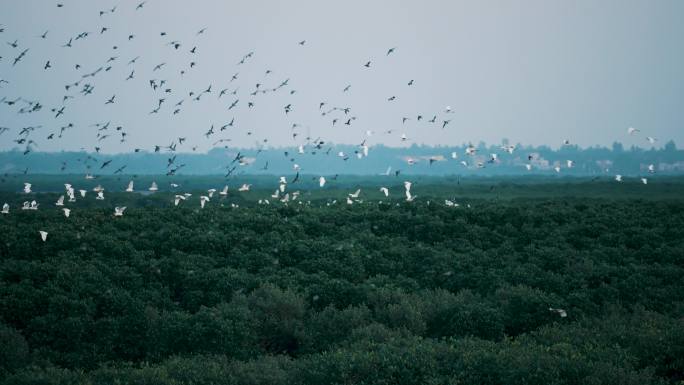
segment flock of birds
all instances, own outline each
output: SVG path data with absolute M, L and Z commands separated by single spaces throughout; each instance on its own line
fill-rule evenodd
M 19 128 L 13 141 L 24 148 L 24 155 L 29 156 L 40 140 L 58 141 L 75 128 L 75 123 L 65 122 L 72 112 L 70 107 L 75 98 L 94 98 L 99 79 L 108 73 L 125 72 L 121 82 L 125 84 L 143 79 L 153 95 L 148 115 L 168 114 L 174 116 L 181 114 L 189 103 L 201 103 L 212 96 L 225 105 L 225 111 L 233 115 L 241 108 L 251 111 L 257 108 L 258 98 L 268 95 L 280 95 L 283 99 L 282 110 L 286 120 L 297 106 L 286 98 L 297 93 L 289 78 L 272 81 L 274 71 L 268 67 L 263 70 L 263 79 L 245 92 L 240 91 L 240 68 L 248 66 L 256 51 L 246 52 L 235 64 L 235 71 L 219 88 L 213 84 L 192 87 L 184 92 L 177 89 L 181 79 L 197 67 L 201 57 L 199 45 L 208 28 L 198 28 L 191 41 L 181 41 L 165 31 L 159 31 L 159 44 L 167 47 L 171 55 L 183 53 L 193 58 L 180 66 L 174 66 L 172 62 L 160 60 L 146 70 L 139 67 L 140 55 L 132 54 L 129 59 L 121 59 L 127 43 L 139 37 L 134 33 L 123 34 L 120 42 L 112 47 L 111 54 L 93 70 L 86 70 L 78 63 L 59 63 L 53 58 L 43 57 L 41 67 L 34 70 L 51 71 L 56 65 L 71 65 L 78 80 L 64 84 L 62 99 L 47 108 L 43 101 L 25 96 L 1 96 L 0 105 L 32 117 L 47 114 L 53 128 L 46 135 L 41 124 Z M 273 200 L 286 204 L 299 200 L 299 191 L 288 192 L 287 186 L 299 182 L 301 168 L 296 162 L 297 156 L 305 154 L 331 155 L 332 149 L 323 137 L 314 138 L 301 132 L 303 124 L 289 121 L 290 133 L 297 149 L 296 154 L 284 152 L 284 161 L 292 163 L 293 178 L 280 177 L 277 188 L 272 195 L 259 200 L 259 204 L 270 204 Z M 211 125 L 206 131 L 170 139 L 170 143 L 159 144 L 147 150 L 169 153 L 168 163 L 164 173 L 172 177 L 183 169 L 181 150 L 189 148 L 195 151 L 202 140 L 209 140 L 214 147 L 222 146 L 227 148 L 237 124 L 234 116 L 224 123 Z M 65 50 L 77 50 L 80 43 L 87 39 L 96 39 L 114 31 L 106 25 L 108 18 L 117 17 L 118 7 L 99 10 L 98 26 L 91 31 L 80 31 L 60 41 L 53 40 L 51 31 L 39 31 L 35 38 L 58 45 Z M 360 117 L 354 115 L 352 106 L 334 106 L 323 100 L 310 108 L 329 121 L 330 127 L 343 127 L 350 130 Z M 131 132 L 122 126 L 108 121 L 93 123 L 93 151 L 98 155 L 103 145 L 115 141 L 127 144 Z M 471 144 L 462 155 L 454 152 L 447 156 L 436 156 L 429 159 L 430 164 L 441 161 L 455 160 L 465 167 L 482 168 L 499 162 L 499 154 L 478 154 L 478 149 Z M 0 54 L 0 66 L 5 61 L 9 71 L 27 63 L 26 58 L 41 53 L 25 45 L 23 39 L 12 38 L 7 40 Z M 409 121 L 432 125 L 446 130 L 455 112 L 449 105 L 437 112 L 427 115 L 417 113 L 401 117 L 401 128 Z M 103 172 L 114 170 L 113 174 L 124 174 L 127 164 L 115 165 L 104 157 L 88 155 L 78 160 L 89 170 L 85 179 L 95 179 L 91 171 Z M 254 164 L 268 141 L 268 137 L 257 141 L 256 157 L 249 157 L 239 152 L 225 164 L 226 178 L 233 176 L 242 168 Z M 340 152 L 334 155 L 345 161 L 354 156 L 362 160 L 369 156 L 368 138 L 376 134 L 369 129 L 359 133 L 357 149 L 351 154 Z M 72 211 L 64 205 L 76 201 L 77 195 L 84 199 L 88 191 L 81 189 L 77 193 L 73 185 L 66 183 L 65 192 L 56 203 L 68 219 Z M 219 190 L 211 189 L 198 197 L 201 209 L 217 194 L 221 197 L 228 196 L 228 185 Z M 101 102 L 105 106 L 117 104 L 122 96 L 108 92 Z M 173 205 L 178 206 L 191 199 L 191 193 L 174 194 Z M 395 128 L 381 133 L 385 135 L 397 135 L 403 143 L 410 140 L 407 134 Z M 405 202 L 412 202 L 418 197 L 411 192 L 411 182 L 404 183 Z M 360 203 L 361 189 L 347 195 L 346 204 Z M 399 47 L 391 47 L 380 54 L 387 60 L 392 60 Z M 359 60 L 359 70 L 367 71 L 373 67 L 374 60 Z M 39 205 L 35 200 L 23 203 L 22 210 L 37 210 Z M 134 12 L 145 12 L 147 0 L 132 5 Z M 525 167 L 531 171 L 535 163 L 535 154 L 528 154 Z M 513 154 L 517 148 L 512 145 L 501 145 L 502 154 Z M 565 168 L 574 168 L 574 161 L 567 160 L 563 168 L 557 164 L 554 168 L 558 174 Z M 93 189 L 97 200 L 104 200 L 104 188 L 98 186 Z M 120 217 L 124 215 L 126 207 L 116 207 L 113 216 Z M 0 23 L 0 38 L 12 32 Z M 10 135 L 12 128 L 0 126 L 0 135 Z M 292 44 L 299 49 L 306 47 L 308 41 L 302 40 Z M 325 176 L 318 176 L 319 187 L 323 189 L 327 182 Z M 238 192 L 249 192 L 251 185 L 245 184 L 237 188 Z M 631 127 L 626 131 L 629 136 L 637 135 L 641 131 Z M 387 187 L 380 187 L 380 192 L 389 199 L 390 192 Z M 458 203 L 445 199 L 444 206 L 459 207 Z M 408 157 L 406 160 L 408 167 L 421 160 Z M 32 194 L 31 183 L 25 183 L 24 193 Z M 7 215 L 11 209 L 6 202 L 0 213 Z M 347 84 L 339 90 L 343 93 L 350 92 L 352 85 Z M 134 193 L 134 184 L 132 180 L 124 191 Z M 0 77 L 0 90 L 11 82 Z M 388 104 L 398 99 L 395 94 L 385 98 Z M 159 188 L 154 182 L 147 190 L 155 193 Z M 656 144 L 657 138 L 649 136 L 645 139 L 651 144 Z M 656 167 L 652 164 L 648 166 L 648 173 L 656 173 Z M 416 80 L 410 79 L 404 87 L 413 87 Z M 47 232 L 40 230 L 42 241 L 47 239 Z M 615 175 L 615 181 L 623 182 L 623 175 Z M 562 145 L 571 146 L 572 142 L 567 138 Z M 641 177 L 641 183 L 648 184 L 648 178 Z M 260 170 L 269 170 L 267 161 Z M 66 4 L 58 3 L 56 8 L 65 8 Z M 144 148 L 133 148 L 133 152 L 141 152 Z M 398 178 L 400 169 L 392 173 Z M 180 186 L 171 184 L 172 191 Z M 65 170 L 68 165 L 62 164 L 61 171 Z M 385 175 L 392 174 L 389 167 Z M 248 131 L 248 137 L 256 133 Z
M 288 191 L 288 180 L 284 175 L 278 178 L 278 188 L 269 197 L 265 197 L 258 200 L 258 205 L 270 205 L 272 201 L 278 202 L 286 205 L 293 203 L 311 205 L 311 201 L 304 202 L 300 199 L 301 191 Z M 70 217 L 72 209 L 64 206 L 67 204 L 77 202 L 77 198 L 85 199 L 89 191 L 85 189 L 76 190 L 71 183 L 65 183 L 65 194 L 59 196 L 54 204 L 61 209 L 66 218 Z M 229 186 L 225 185 L 220 191 L 214 188 L 209 189 L 199 196 L 199 206 L 202 210 L 217 194 L 222 200 L 229 195 Z M 346 204 L 351 205 L 365 202 L 361 197 L 361 188 L 347 194 Z M 173 206 L 178 206 L 189 200 L 194 194 L 186 192 L 184 193 L 177 193 L 173 195 Z M 418 197 L 411 192 L 412 182 L 404 181 L 404 196 L 406 202 L 412 202 Z M 23 202 L 21 210 L 38 210 L 40 204 L 35 200 Z M 105 190 L 100 184 L 92 189 L 95 194 L 95 200 L 105 200 Z M 114 210 L 113 217 L 123 217 L 126 207 L 116 206 Z M 34 194 L 31 183 L 25 182 L 23 191 L 25 195 Z M 135 182 L 131 180 L 126 187 L 124 191 L 128 193 L 135 193 Z M 251 185 L 245 183 L 236 189 L 240 193 L 250 191 Z M 382 186 L 379 190 L 385 198 L 390 198 L 390 188 Z M 460 207 L 459 203 L 447 199 L 443 201 L 446 207 Z M 3 203 L 1 214 L 5 215 L 10 214 L 10 207 L 9 203 Z M 159 191 L 159 187 L 155 181 L 146 190 L 151 193 Z M 321 176 L 318 181 L 319 187 L 323 188 L 326 183 L 325 177 Z M 47 232 L 40 230 L 39 234 L 44 242 L 47 238 Z M 182 186 L 172 182 L 169 187 L 176 190 Z M 337 200 L 327 201 L 327 206 L 339 204 Z M 231 202 L 230 207 L 239 208 L 237 204 Z M 383 200 L 378 202 L 383 205 Z M 431 201 L 427 201 L 428 206 Z

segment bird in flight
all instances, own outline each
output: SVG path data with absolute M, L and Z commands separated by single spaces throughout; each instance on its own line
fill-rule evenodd
M 18 62 L 22 60 L 22 59 L 26 54 L 29 50 L 30 49 L 25 49 L 25 50 L 21 52 L 19 56 L 15 58 L 13 62 L 13 66 L 15 66 Z

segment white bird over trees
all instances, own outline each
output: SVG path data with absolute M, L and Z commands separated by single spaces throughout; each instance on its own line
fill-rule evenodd
M 69 218 L 71 210 L 67 208 L 64 208 L 62 209 L 66 218 Z
M 81 197 L 83 197 L 83 199 L 86 195 L 87 191 L 85 190 L 79 190 Z
M 5 203 L 4 203 L 2 208 L 2 212 L 0 213 L 5 214 L 9 214 L 9 208 L 10 208 L 9 204 Z
M 123 216 L 124 212 L 126 209 L 125 205 L 124 207 L 115 207 L 114 217 L 115 216 Z
M 126 192 L 133 192 L 134 190 L 134 182 L 132 181 L 130 181 L 126 189 Z
M 32 185 L 31 183 L 24 183 L 24 193 L 29 194 L 27 193 L 31 193 L 31 189 Z
M 412 202 L 416 197 L 417 196 L 413 196 L 410 191 L 412 183 L 408 181 L 405 181 L 404 183 L 405 189 L 406 201 L 408 202 Z
M 158 191 L 158 187 L 156 183 L 156 182 L 153 181 L 150 187 L 149 186 L 149 191 L 154 192 Z
M 249 191 L 251 186 L 251 184 L 243 184 L 238 190 L 238 191 L 243 192 Z
M 207 196 L 200 196 L 200 202 L 201 208 L 204 208 L 205 204 L 210 201 L 210 198 Z
M 646 178 L 641 178 L 642 183 L 645 185 L 649 184 L 648 183 L 648 179 Z
M 216 191 L 216 189 L 212 189 L 214 188 L 207 190 L 209 198 L 213 198 L 213 196 Z
M 385 196 L 386 197 L 388 197 L 389 193 L 389 192 L 388 188 L 384 187 L 381 187 L 380 190 Z
M 630 126 L 627 130 L 627 131 L 629 135 L 633 135 L 635 133 L 640 131 L 641 130 L 631 127 Z
M 321 188 L 325 186 L 326 180 L 322 175 L 319 179 L 319 185 Z
M 359 197 L 361 190 L 362 189 L 358 189 L 353 193 L 348 194 L 349 196 L 349 198 L 353 198 L 355 199 Z
M 174 202 L 174 206 L 178 206 L 178 205 L 182 199 L 184 202 L 186 199 L 187 198 L 183 195 L 175 195 Z
M 224 197 L 228 195 L 228 187 L 226 184 L 222 190 L 221 190 L 219 194 Z
M 40 230 L 42 231 L 39 231 L 39 233 L 43 242 L 45 242 L 47 238 L 48 232 L 44 231 Z
M 622 175 L 619 174 L 615 176 L 615 180 L 618 182 L 622 182 Z
M 97 194 L 98 194 L 96 198 L 96 200 L 103 200 L 105 199 L 104 194 L 104 192 L 103 191 L 99 191 Z
M 64 195 L 63 195 L 61 196 L 60 196 L 55 204 L 57 206 L 63 206 L 64 204 Z
M 563 318 L 567 317 L 567 312 L 563 309 L 549 308 L 549 311 L 557 313 L 561 318 Z

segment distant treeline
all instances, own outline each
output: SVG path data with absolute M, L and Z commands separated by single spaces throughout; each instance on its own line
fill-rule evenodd
M 516 145 L 511 154 L 503 146 L 481 143 L 475 146 L 475 155 L 465 155 L 469 145 L 436 147 L 415 145 L 403 148 L 388 147 L 381 145 L 370 147 L 367 156 L 363 156 L 363 147 L 350 145 L 308 145 L 303 147 L 250 149 L 230 148 L 216 148 L 206 153 L 183 152 L 184 148 L 175 153 L 163 147 L 156 152 L 141 150 L 137 152 L 117 154 L 105 154 L 81 152 L 33 152 L 26 154 L 18 149 L 0 153 L 0 171 L 4 173 L 58 174 L 89 173 L 104 175 L 119 172 L 125 174 L 162 174 L 174 170 L 177 175 L 266 174 L 292 174 L 296 163 L 305 174 L 331 175 L 335 174 L 374 175 L 385 173 L 391 167 L 390 173 L 400 170 L 404 174 L 443 175 L 488 175 L 557 174 L 556 167 L 560 167 L 560 174 L 581 176 L 622 174 L 628 176 L 648 174 L 648 165 L 653 164 L 658 174 L 681 174 L 684 170 L 684 150 L 679 150 L 671 140 L 661 148 L 644 149 L 639 147 L 624 148 L 621 143 L 614 143 L 611 148 L 603 147 L 580 148 L 574 144 L 555 149 L 545 146 L 539 147 Z M 492 161 L 492 154 L 496 154 L 496 160 Z M 568 168 L 568 160 L 574 163 Z M 526 170 L 529 163 L 531 170 Z

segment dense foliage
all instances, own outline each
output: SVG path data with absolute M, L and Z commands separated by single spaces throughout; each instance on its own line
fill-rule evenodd
M 114 218 L 110 208 L 86 207 L 74 211 L 68 220 L 54 207 L 31 212 L 16 210 L 0 218 L 0 376 L 3 384 L 350 384 L 660 384 L 684 381 L 684 200 L 516 199 L 505 201 L 471 201 L 471 206 L 451 207 L 423 202 L 392 204 L 256 206 L 235 209 L 219 207 L 132 207 L 122 217 Z M 48 241 L 42 243 L 37 230 L 49 231 Z M 566 309 L 567 318 L 548 309 Z

